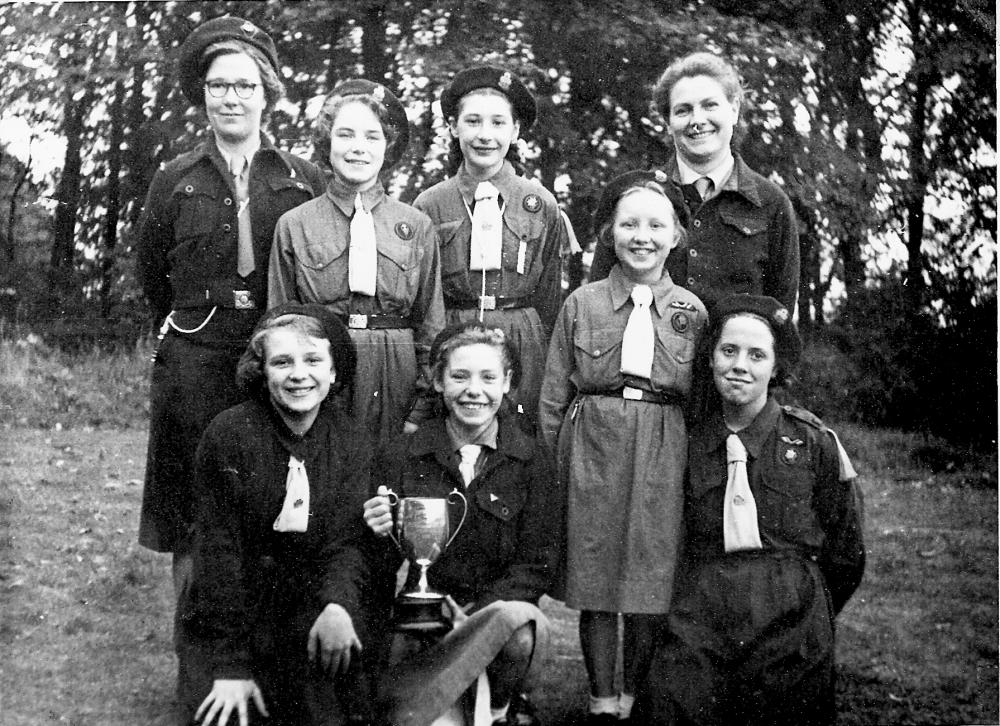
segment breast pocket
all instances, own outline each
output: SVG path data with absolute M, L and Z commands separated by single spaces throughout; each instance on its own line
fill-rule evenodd
M 541 267 L 542 249 L 545 243 L 544 234 L 545 228 L 539 213 L 526 218 L 518 216 L 505 217 L 505 231 L 503 245 L 502 265 L 506 273 L 515 275 L 521 289 L 515 294 L 531 294 L 541 275 Z
M 517 537 L 517 523 L 526 501 L 526 493 L 520 490 L 505 487 L 492 488 L 487 485 L 478 490 L 475 495 L 477 507 L 483 515 L 480 519 L 486 535 L 483 541 L 487 543 L 486 554 L 500 562 L 509 561 L 514 555 Z
M 617 329 L 589 329 L 577 328 L 574 332 L 574 356 L 577 370 L 581 376 L 581 384 L 588 387 L 607 387 L 620 377 L 622 331 Z
M 462 233 L 464 219 L 445 221 L 435 225 L 440 249 L 442 282 L 446 284 L 450 283 L 453 285 L 465 280 L 469 268 L 468 253 L 468 245 L 464 243 Z
M 196 264 L 197 259 L 208 253 L 218 225 L 220 210 L 219 191 L 199 178 L 188 178 L 180 182 L 173 190 L 171 200 L 176 209 L 176 215 L 173 227 L 175 245 L 168 254 L 168 258 L 174 271 L 187 263 Z
M 812 497 L 815 481 L 814 476 L 808 461 L 807 451 L 803 448 L 796 448 L 794 461 L 784 461 L 776 463 L 772 470 L 763 472 L 762 483 L 764 490 L 758 502 L 758 515 L 765 526 L 781 532 L 790 540 L 801 541 L 811 532 L 816 531 L 816 523 L 812 505 Z
M 255 219 L 255 224 L 258 220 L 264 230 L 273 230 L 279 217 L 286 212 L 312 199 L 314 194 L 311 185 L 302 179 L 289 177 L 278 177 L 268 180 L 268 186 L 271 192 L 267 201 L 260 207 L 261 211 L 259 220 Z
M 653 378 L 659 386 L 669 384 L 685 391 L 689 388 L 695 351 L 695 342 L 693 338 L 675 332 L 672 326 L 670 329 L 656 328 L 656 349 L 654 357 L 654 364 Z M 668 311 L 668 316 L 679 315 L 691 316 L 691 314 L 672 309 Z M 689 328 L 691 323 L 686 324 Z
M 420 280 L 420 251 L 415 245 L 402 243 L 394 239 L 379 242 L 379 257 L 378 274 L 381 291 L 398 303 L 401 307 L 408 311 L 417 293 Z
M 727 267 L 730 271 L 727 280 L 729 291 L 735 293 L 759 293 L 762 288 L 763 271 L 768 257 L 768 242 L 769 218 L 737 211 L 723 211 L 719 214 L 725 230 L 725 236 L 732 241 L 729 252 L 732 258 Z

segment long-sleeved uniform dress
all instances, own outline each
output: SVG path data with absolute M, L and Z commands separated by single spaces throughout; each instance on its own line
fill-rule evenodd
M 349 395 L 351 412 L 381 442 L 400 434 L 407 419 L 417 424 L 428 416 L 425 393 L 429 388 L 428 354 L 435 336 L 444 326 L 438 251 L 433 226 L 425 214 L 388 196 L 380 183 L 362 193 L 363 205 L 373 216 L 378 256 L 375 297 L 351 292 L 348 283 L 349 232 L 356 196 L 333 178 L 325 194 L 285 215 L 278 222 L 269 270 L 269 308 L 288 301 L 322 304 L 342 318 L 358 350 L 358 367 Z
M 580 287 L 567 298 L 555 325 L 540 400 L 540 434 L 551 452 L 558 452 L 561 478 L 567 488 L 565 603 L 580 610 L 654 614 L 668 611 L 682 531 L 683 478 L 687 455 L 687 436 L 682 405 L 690 390 L 696 340 L 706 321 L 705 309 L 696 296 L 674 284 L 667 273 L 653 286 L 651 310 L 655 339 L 651 380 L 621 374 L 622 337 L 633 306 L 629 295 L 633 286 L 616 264 L 607 279 Z

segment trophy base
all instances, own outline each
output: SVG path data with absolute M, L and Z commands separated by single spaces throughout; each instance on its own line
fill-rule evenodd
M 445 602 L 444 596 L 436 593 L 403 593 L 395 601 L 395 611 L 392 627 L 397 632 L 407 633 L 422 637 L 442 635 L 450 631 L 453 626 L 451 621 L 444 613 L 442 607 Z

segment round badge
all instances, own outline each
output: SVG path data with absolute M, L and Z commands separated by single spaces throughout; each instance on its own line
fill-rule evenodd
M 780 325 L 784 325 L 788 321 L 789 317 L 789 312 L 787 308 L 781 307 L 775 311 L 773 316 L 776 323 Z
M 671 325 L 676 332 L 682 334 L 687 332 L 690 326 L 690 321 L 688 315 L 682 312 L 675 312 L 671 318 Z
M 784 453 L 784 458 L 785 462 L 791 464 L 795 462 L 798 458 L 798 454 L 796 450 L 789 448 Z
M 524 199 L 522 205 L 525 210 L 530 213 L 536 213 L 541 209 L 542 205 L 540 197 L 535 194 L 528 194 Z
M 398 237 L 403 240 L 411 240 L 414 235 L 414 231 L 411 225 L 405 222 L 398 222 L 395 226 L 394 230 Z

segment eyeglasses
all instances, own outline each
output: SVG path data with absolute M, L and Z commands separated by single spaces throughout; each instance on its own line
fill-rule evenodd
M 234 90 L 238 98 L 246 100 L 251 98 L 260 84 L 243 81 L 237 81 L 232 83 L 217 81 L 207 81 L 204 85 L 209 95 L 215 98 L 224 98 L 230 89 Z

